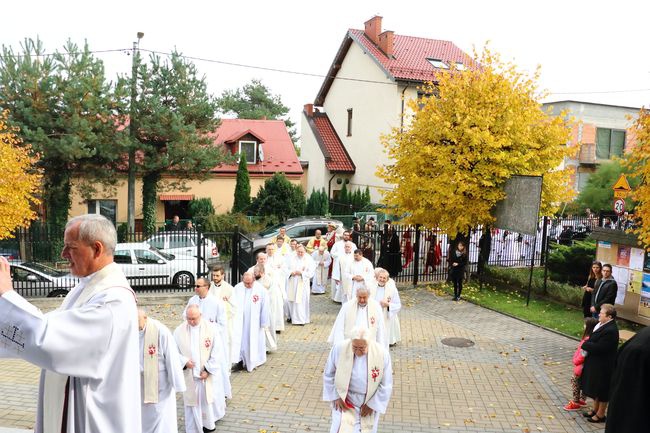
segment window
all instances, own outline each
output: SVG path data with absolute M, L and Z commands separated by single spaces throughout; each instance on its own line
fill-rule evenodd
M 291 239 L 305 237 L 305 227 L 303 226 L 296 226 L 291 228 L 287 229 L 287 234 Z
M 622 157 L 624 152 L 625 144 L 625 131 L 605 128 L 597 128 L 596 139 L 596 157 L 599 159 L 610 159 L 615 156 Z
M 306 236 L 310 237 L 315 236 L 316 229 L 321 231 L 321 235 L 323 235 L 328 232 L 327 231 L 327 226 L 319 225 L 311 225 L 307 227 L 307 231 Z
M 460 71 L 463 71 L 467 69 L 465 65 L 463 63 L 457 62 L 456 63 L 456 69 Z
M 239 153 L 240 155 L 244 152 L 246 156 L 246 160 L 248 164 L 255 164 L 257 155 L 256 152 L 257 146 L 257 142 L 253 141 L 239 141 Z
M 130 250 L 116 250 L 113 257 L 115 263 L 122 264 L 132 264 L 132 260 Z
M 88 214 L 100 214 L 104 216 L 108 219 L 116 226 L 116 210 L 117 200 L 88 200 Z
M 161 258 L 152 252 L 148 250 L 134 250 L 136 258 L 138 264 L 158 264 L 158 260 Z
M 12 268 L 13 272 L 12 277 L 14 281 L 27 282 L 27 281 L 36 282 L 46 282 L 46 279 L 36 274 L 23 269 L 17 268 Z
M 347 135 L 348 137 L 352 136 L 352 126 L 353 110 L 354 109 L 351 108 L 347 109 Z
M 188 236 L 184 235 L 172 235 L 169 239 L 169 249 L 182 248 L 194 247 L 192 240 Z
M 429 63 L 436 68 L 441 69 L 449 69 L 449 67 L 446 63 L 439 59 L 436 59 L 428 58 Z
M 582 191 L 585 187 L 588 181 L 591 174 L 592 173 L 586 172 L 578 172 L 577 175 L 577 189 L 578 191 Z

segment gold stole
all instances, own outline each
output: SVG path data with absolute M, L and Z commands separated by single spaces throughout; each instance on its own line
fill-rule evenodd
M 200 360 L 199 367 L 200 371 L 204 368 L 205 364 L 209 358 L 214 342 L 209 322 L 202 319 L 199 325 Z M 186 385 L 186 391 L 184 394 L 184 404 L 187 406 L 197 406 L 198 404 L 192 369 L 186 368 L 184 374 Z M 191 326 L 185 322 L 184 329 L 179 334 L 179 350 L 183 356 L 191 359 Z M 209 377 L 204 381 L 206 394 L 206 399 L 209 404 L 213 403 L 212 381 Z
M 365 405 L 374 396 L 380 384 L 383 377 L 384 358 L 382 350 L 378 343 L 372 341 L 368 341 L 367 366 L 367 391 L 364 400 Z M 335 376 L 335 385 L 337 393 L 342 400 L 348 404 L 346 400 L 353 367 L 353 363 L 355 356 L 352 347 L 352 340 L 348 340 L 348 343 L 342 348 L 337 361 Z M 339 433 L 349 433 L 353 432 L 356 415 L 354 409 L 342 410 Z M 371 432 L 374 426 L 374 416 L 361 417 L 361 433 Z
M 63 423 L 63 412 L 66 393 L 66 385 L 71 376 L 63 375 L 48 370 L 44 370 L 43 403 L 43 433 L 60 433 Z M 80 294 L 72 306 L 69 305 L 71 301 L 69 295 L 64 299 L 58 310 L 62 311 L 82 306 L 98 293 L 113 287 L 121 287 L 127 289 L 135 296 L 133 290 L 128 286 L 128 282 L 120 271 L 120 278 L 111 278 L 113 273 L 120 270 L 116 263 L 111 263 L 95 273 L 82 289 Z M 73 384 L 71 380 L 69 386 L 72 388 Z M 68 412 L 74 409 L 69 407 Z
M 158 403 L 159 373 L 159 366 L 158 359 L 160 347 L 159 346 L 159 330 L 157 324 L 151 319 L 147 317 L 144 335 L 143 365 L 144 403 Z
M 376 301 L 373 302 L 369 299 L 365 308 L 367 316 L 366 321 L 369 333 L 368 338 L 373 341 L 376 341 L 378 320 L 379 315 L 382 314 L 381 308 Z M 345 316 L 344 327 L 344 338 L 348 339 L 351 337 L 350 333 L 355 326 L 358 312 L 358 301 L 355 299 L 350 302 Z

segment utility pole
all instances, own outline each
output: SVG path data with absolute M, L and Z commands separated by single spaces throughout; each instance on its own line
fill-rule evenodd
M 137 41 L 133 42 L 132 61 L 131 94 L 129 125 L 130 139 L 131 143 L 128 158 L 128 165 L 127 216 L 128 236 L 132 237 L 135 231 L 135 194 L 136 172 L 136 163 L 135 159 L 136 147 L 136 115 L 135 104 L 137 96 L 137 70 L 138 62 L 136 56 L 139 56 L 139 42 L 145 33 L 137 32 Z

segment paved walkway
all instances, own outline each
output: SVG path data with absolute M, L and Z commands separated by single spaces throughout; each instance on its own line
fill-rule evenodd
M 571 359 L 576 341 L 465 302 L 454 303 L 447 297 L 439 297 L 423 288 L 402 290 L 403 309 L 401 315 L 403 341 L 392 349 L 395 386 L 388 412 L 380 421 L 381 432 L 585 432 L 599 431 L 576 412 L 568 413 L 560 409 L 570 396 Z M 217 432 L 329 432 L 329 408 L 321 399 L 323 369 L 329 349 L 325 342 L 339 307 L 326 295 L 312 296 L 312 324 L 304 327 L 290 326 L 282 333 L 278 352 L 270 355 L 267 363 L 252 373 L 234 373 L 231 378 L 234 397 L 229 403 L 226 417 L 218 423 Z M 0 427 L 33 428 L 38 375 L 37 369 L 21 361 L 0 360 Z M 177 325 L 187 297 L 144 296 L 140 300 L 148 308 L 152 317 L 160 319 L 172 329 Z M 464 337 L 476 342 L 473 347 L 457 348 L 444 345 L 441 340 L 448 337 Z M 179 410 L 180 431 L 184 431 L 181 411 Z M 42 308 L 47 311 L 50 301 L 43 301 Z

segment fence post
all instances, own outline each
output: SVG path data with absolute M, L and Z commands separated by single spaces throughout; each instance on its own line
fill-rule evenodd
M 198 230 L 195 230 L 196 235 L 195 240 L 197 247 L 197 272 L 196 270 L 197 279 L 201 276 L 201 272 L 203 268 L 201 264 L 203 245 L 202 233 Z
M 233 286 L 239 282 L 239 242 L 240 244 L 239 227 L 235 226 L 232 238 L 232 249 L 231 260 L 231 283 Z
M 546 254 L 548 242 L 548 226 L 549 218 L 546 216 L 544 216 L 543 219 L 542 235 L 541 254 L 541 259 L 543 265 L 544 263 L 545 266 L 546 260 Z
M 420 228 L 421 228 L 420 224 L 416 224 L 415 231 L 414 254 L 414 267 L 413 286 L 416 286 L 418 283 L 419 272 L 420 250 L 420 240 L 421 236 Z

